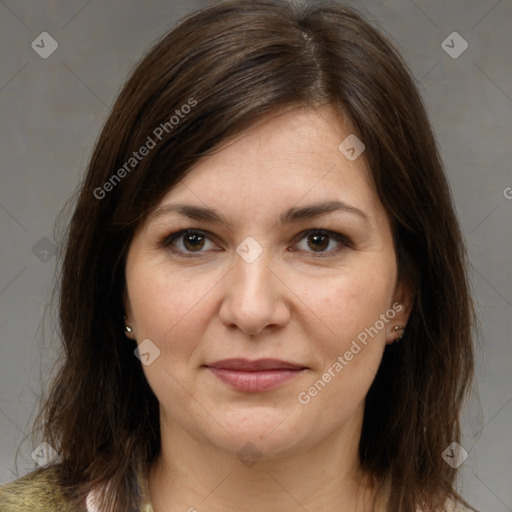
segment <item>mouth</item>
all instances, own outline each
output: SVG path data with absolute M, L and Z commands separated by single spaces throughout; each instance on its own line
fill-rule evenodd
M 297 377 L 305 371 L 307 367 L 294 363 L 273 359 L 261 359 L 252 361 L 245 359 L 238 358 L 236 359 L 227 359 L 203 365 L 206 368 L 210 371 L 223 383 L 239 391 L 248 392 L 259 392 L 274 389 Z

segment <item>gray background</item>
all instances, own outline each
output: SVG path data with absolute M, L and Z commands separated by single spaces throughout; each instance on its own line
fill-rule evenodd
M 11 480 L 33 468 L 30 442 L 24 442 L 15 463 L 17 449 L 29 431 L 41 385 L 40 373 L 47 374 L 53 353 L 51 324 L 43 340 L 41 322 L 50 301 L 55 269 L 53 227 L 57 215 L 80 181 L 95 140 L 126 75 L 149 45 L 188 11 L 212 3 L 205 0 L 143 1 L 56 0 L 50 1 L 0 0 L 0 175 L 1 179 L 0 198 L 0 330 L 1 348 L 0 371 L 0 482 Z M 510 342 L 512 298 L 511 245 L 512 201 L 511 145 L 512 95 L 512 0 L 433 1 L 389 0 L 385 1 L 352 2 L 393 39 L 403 53 L 420 87 L 435 129 L 470 254 L 473 290 L 482 327 L 478 345 L 477 379 L 479 399 L 475 394 L 466 415 L 464 448 L 470 454 L 462 466 L 461 490 L 466 497 L 484 511 L 501 512 L 512 511 L 512 393 L 511 378 L 512 346 Z M 44 60 L 31 47 L 32 42 L 45 30 L 59 43 L 57 51 Z M 450 57 L 440 44 L 455 30 L 468 42 L 469 48 L 457 58 Z

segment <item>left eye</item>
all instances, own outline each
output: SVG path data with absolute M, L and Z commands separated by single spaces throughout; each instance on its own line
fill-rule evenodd
M 312 252 L 317 253 L 331 253 L 336 252 L 350 245 L 346 237 L 338 233 L 322 230 L 317 230 L 315 231 L 310 231 L 303 234 L 300 239 L 305 241 L 307 248 L 312 249 Z M 329 249 L 333 242 L 338 245 L 337 247 Z M 304 249 L 307 253 L 307 249 Z
M 299 246 L 299 251 L 312 252 L 320 255 L 327 253 L 328 255 L 332 254 L 351 246 L 350 242 L 348 238 L 338 233 L 324 230 L 308 230 L 295 239 L 299 242 L 293 244 Z M 200 256 L 204 249 L 208 250 L 208 244 L 216 245 L 204 231 L 189 229 L 185 229 L 171 234 L 167 236 L 161 241 L 160 246 L 169 248 L 173 253 L 187 257 L 192 257 L 196 254 Z M 305 242 L 306 248 L 300 246 L 302 241 Z M 334 248 L 329 248 L 333 243 L 338 245 Z

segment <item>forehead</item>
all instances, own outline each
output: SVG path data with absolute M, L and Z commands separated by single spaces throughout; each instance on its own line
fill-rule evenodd
M 269 210 L 275 211 L 301 202 L 306 203 L 331 200 L 341 200 L 366 210 L 371 215 L 376 216 L 382 212 L 382 206 L 374 189 L 363 153 L 354 160 L 348 159 L 338 146 L 354 132 L 350 121 L 329 107 L 315 108 L 287 108 L 268 115 L 230 141 L 223 144 L 213 153 L 200 159 L 189 171 L 186 177 L 168 192 L 158 206 L 176 200 L 185 201 L 237 212 Z

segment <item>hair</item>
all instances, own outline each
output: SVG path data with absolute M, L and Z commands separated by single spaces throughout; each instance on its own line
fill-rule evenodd
M 389 510 L 399 512 L 444 510 L 447 500 L 468 505 L 455 489 L 456 472 L 440 456 L 446 447 L 461 438 L 460 411 L 473 379 L 474 359 L 472 332 L 476 320 L 469 290 L 466 251 L 448 185 L 426 111 L 408 68 L 393 45 L 356 11 L 333 2 L 311 2 L 300 5 L 283 0 L 233 0 L 192 13 L 151 48 L 127 79 L 96 142 L 67 233 L 58 286 L 60 334 L 64 359 L 38 416 L 42 436 L 60 453 L 59 471 L 61 484 L 77 500 L 97 484 L 109 485 L 104 498 L 113 511 L 125 511 L 134 505 L 137 468 L 151 464 L 160 453 L 159 405 L 133 352 L 136 345 L 124 337 L 123 306 L 125 258 L 135 231 L 171 188 L 183 179 L 197 161 L 217 150 L 221 144 L 281 108 L 330 106 L 350 119 L 355 134 L 367 146 L 364 155 L 374 186 L 392 224 L 399 276 L 409 281 L 415 296 L 403 342 L 388 347 L 367 397 L 359 449 L 361 467 L 381 491 L 389 481 Z M 146 145 L 147 156 L 135 160 L 134 153 Z

